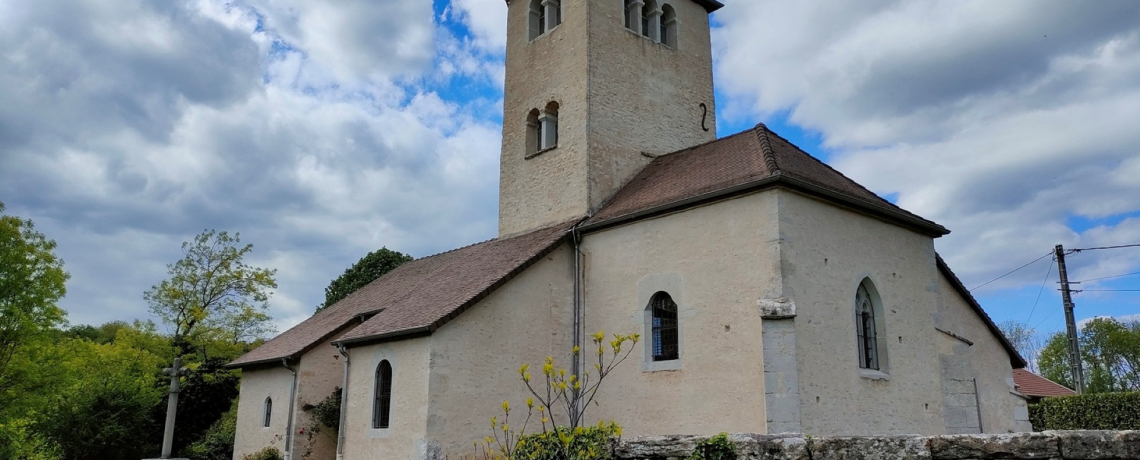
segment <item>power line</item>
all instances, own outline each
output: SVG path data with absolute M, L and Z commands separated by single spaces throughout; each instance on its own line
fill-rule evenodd
M 1090 279 L 1073 282 L 1075 284 L 1094 281 L 1117 278 L 1135 275 L 1140 275 L 1140 272 L 1133 272 L 1135 273 L 1130 273 L 1118 275 L 1109 276 L 1105 277 Z
M 1073 252 L 1077 252 L 1093 250 L 1099 250 L 1116 249 L 1125 248 L 1140 247 L 1140 244 L 1132 244 L 1128 245 L 1110 246 L 1104 247 L 1082 248 L 1072 249 L 1069 251 Z
M 1046 254 L 1020 267 L 998 277 L 994 279 L 976 287 L 970 290 L 971 292 L 1001 279 L 1009 275 L 1027 267 L 1053 254 L 1053 251 Z
M 1086 290 L 1078 290 L 1073 292 L 1140 292 L 1140 289 L 1088 289 Z
M 1043 293 L 1045 285 L 1046 285 L 1052 273 L 1052 267 L 1055 260 L 1051 259 L 1050 265 L 1047 269 L 1045 279 L 1044 279 L 1040 289 L 1038 295 L 1026 321 L 1026 324 L 1028 324 L 1032 317 Z

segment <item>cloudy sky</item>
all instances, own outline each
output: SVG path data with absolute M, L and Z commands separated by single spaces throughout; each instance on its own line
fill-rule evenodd
M 255 244 L 251 263 L 280 270 L 271 312 L 282 330 L 310 316 L 328 282 L 370 250 L 385 246 L 420 257 L 495 236 L 506 6 L 502 0 L 182 0 L 0 0 L 0 198 L 10 213 L 35 220 L 39 230 L 56 240 L 72 278 L 64 305 L 73 324 L 149 318 L 141 293 L 165 277 L 165 265 L 180 258 L 179 244 L 207 227 L 241 233 L 242 241 Z M 1055 244 L 1083 248 L 1140 243 L 1140 20 L 1140 1 L 794 1 L 725 0 L 727 7 L 713 15 L 720 136 L 729 135 L 761 121 L 888 199 L 954 230 L 936 246 L 971 289 L 1049 253 Z M 1046 332 L 1062 328 L 1055 266 L 1048 257 L 974 292 L 996 319 L 1024 321 Z M 1140 288 L 1140 274 L 1082 283 L 1077 317 L 1140 313 L 1140 292 L 1106 292 Z M 1140 272 L 1140 249 L 1083 251 L 1069 256 L 1071 280 L 1084 280 Z

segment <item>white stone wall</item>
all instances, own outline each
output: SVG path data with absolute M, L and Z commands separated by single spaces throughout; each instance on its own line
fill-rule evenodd
M 523 363 L 530 363 L 537 383 L 546 356 L 556 357 L 561 365 L 570 366 L 566 356 L 571 352 L 573 259 L 571 247 L 567 243 L 546 256 L 454 320 L 444 325 L 431 336 L 431 355 L 430 402 L 427 421 L 427 437 L 440 442 L 444 453 L 452 459 L 471 452 L 472 442 L 490 435 L 490 417 L 495 416 L 502 420 L 501 402 L 508 400 L 512 403 L 511 425 L 520 428 L 526 413 L 525 400 L 529 395 L 517 371 Z M 537 411 L 529 431 L 539 430 Z
M 412 459 L 416 451 L 424 448 L 428 406 L 428 373 L 431 337 L 420 337 L 405 340 L 368 345 L 349 349 L 350 365 L 344 456 L 345 460 L 369 460 Z M 392 393 L 389 429 L 372 429 L 372 421 L 376 370 L 382 360 L 388 360 L 392 368 Z
M 643 339 L 630 358 L 605 381 L 598 397 L 599 406 L 588 408 L 586 423 L 614 419 L 623 424 L 625 436 L 671 433 L 715 434 L 724 431 L 761 432 L 765 430 L 763 347 L 758 301 L 779 296 L 778 246 L 775 193 L 764 192 L 589 234 L 582 241 L 585 255 L 585 332 L 640 333 Z M 679 307 L 680 362 L 650 362 L 646 350 L 651 342 L 645 311 L 650 297 L 657 291 L 667 291 Z
M 935 318 L 938 327 L 971 341 L 974 345 L 968 345 L 960 340 L 942 334 L 940 350 L 943 361 L 953 362 L 957 368 L 952 370 L 962 379 L 968 377 L 976 380 L 981 403 L 981 429 L 988 433 L 997 433 L 1029 431 L 1027 406 L 1023 397 L 1013 394 L 1012 369 L 1008 355 L 983 321 L 940 273 L 938 285 L 942 296 Z M 945 382 L 944 387 L 954 386 L 955 382 Z M 947 418 L 948 425 L 953 421 Z
M 797 304 L 796 335 L 803 433 L 814 435 L 944 434 L 940 369 L 932 318 L 939 298 L 933 239 L 886 222 L 834 206 L 785 189 L 780 195 L 780 232 L 786 293 Z M 880 357 L 886 366 L 884 379 L 859 370 L 854 309 L 857 286 L 869 277 L 881 297 L 885 326 L 886 357 Z
M 248 369 L 243 370 L 239 397 L 236 427 L 234 459 L 240 460 L 245 456 L 271 446 L 284 452 L 289 398 L 293 374 L 279 365 L 275 367 Z M 264 417 L 265 401 L 267 397 L 272 398 L 271 422 L 269 427 L 264 427 Z

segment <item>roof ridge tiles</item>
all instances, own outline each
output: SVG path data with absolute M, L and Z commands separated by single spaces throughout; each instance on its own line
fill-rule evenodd
M 754 129 L 759 139 L 761 148 L 766 166 L 772 175 L 780 175 L 782 172 L 778 165 L 772 145 L 768 134 L 770 131 L 764 123 L 758 123 Z
M 759 126 L 764 126 L 765 131 L 769 133 L 820 165 L 837 174 L 858 188 L 876 197 L 890 207 L 907 213 L 933 224 L 934 222 L 912 213 L 889 201 L 883 198 L 857 181 L 853 180 L 837 169 L 829 165 L 803 149 L 794 143 L 775 132 L 768 129 L 762 122 Z

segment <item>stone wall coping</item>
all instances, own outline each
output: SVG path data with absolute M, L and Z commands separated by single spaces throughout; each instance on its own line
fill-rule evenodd
M 909 460 L 913 459 L 956 460 L 1018 459 L 1027 460 L 1125 460 L 1140 459 L 1140 431 L 1047 431 L 1030 433 L 951 435 L 933 436 L 905 435 L 862 437 L 817 437 L 794 434 L 761 435 L 757 434 L 731 434 L 727 437 L 736 447 L 738 460 Z M 641 437 L 620 441 L 615 447 L 615 460 L 682 460 L 691 455 L 697 444 L 711 436 L 674 435 Z

